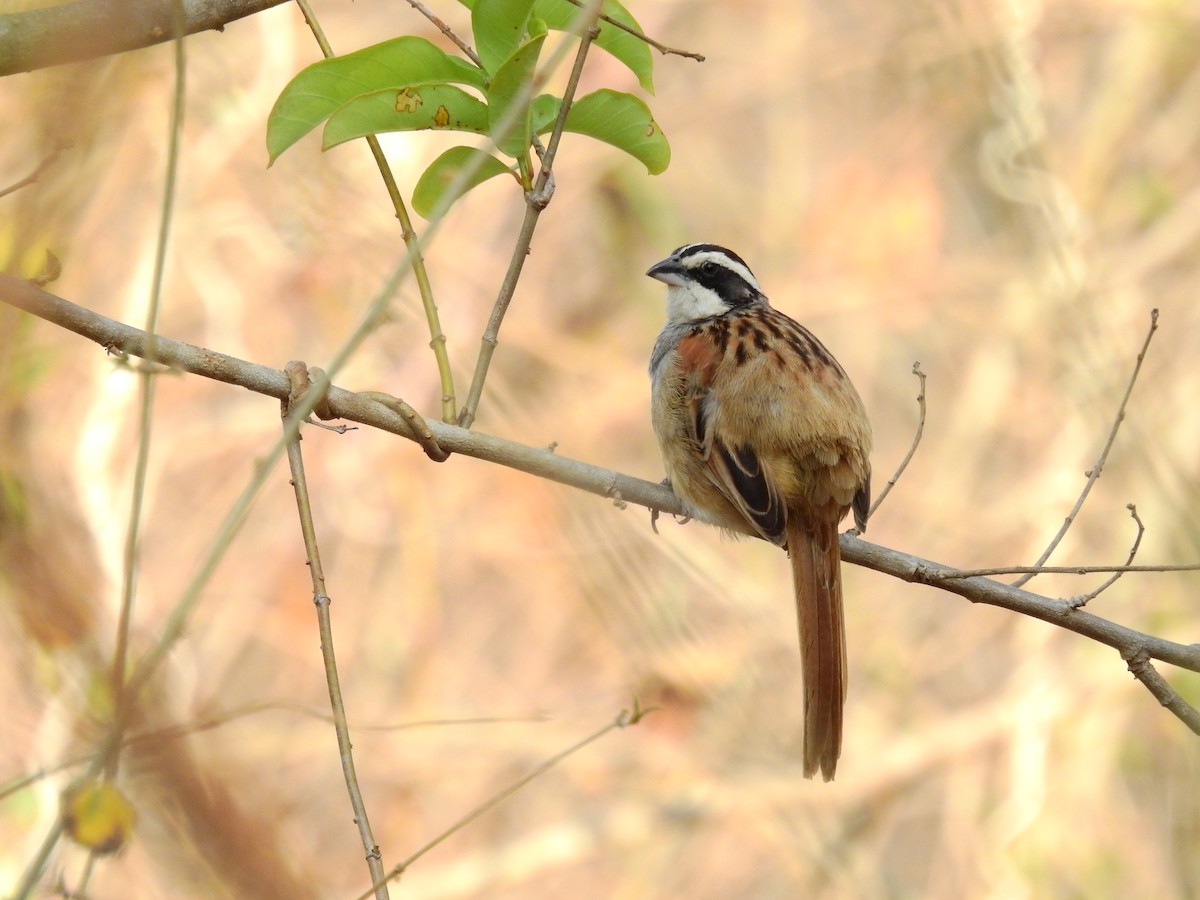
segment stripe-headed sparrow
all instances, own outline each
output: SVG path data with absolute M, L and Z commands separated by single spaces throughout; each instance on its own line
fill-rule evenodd
M 652 417 L 670 485 L 691 513 L 713 524 L 739 530 L 746 528 L 789 552 L 793 569 L 805 694 L 804 775 L 832 780 L 840 754 L 846 671 L 838 525 L 851 508 L 859 530 L 864 530 L 869 501 L 871 429 L 861 400 L 841 366 L 808 330 L 771 306 L 750 269 L 736 253 L 712 244 L 696 243 L 679 248 L 645 273 L 667 285 L 667 323 L 658 337 L 651 356 Z

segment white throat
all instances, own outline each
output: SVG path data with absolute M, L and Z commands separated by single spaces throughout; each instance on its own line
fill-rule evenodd
M 725 313 L 730 308 L 715 291 L 690 281 L 682 285 L 669 284 L 667 291 L 667 319 L 670 324 L 677 324 L 707 318 Z

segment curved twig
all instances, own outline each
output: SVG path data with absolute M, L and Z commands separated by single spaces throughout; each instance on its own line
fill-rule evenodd
M 1137 528 L 1136 536 L 1129 551 L 1125 566 L 1114 571 L 1111 576 L 1098 587 L 1088 593 L 1069 598 L 1068 602 L 1077 608 L 1081 608 L 1104 591 L 1110 587 L 1128 571 L 1134 560 L 1145 532 L 1145 527 L 1138 514 L 1135 505 L 1131 503 L 1126 505 Z
M 919 419 L 912 443 L 907 453 L 896 470 L 870 508 L 868 512 L 867 519 L 871 518 L 898 481 L 912 460 L 921 441 L 927 412 L 926 395 L 926 374 L 921 370 L 919 361 L 913 363 L 912 372 L 919 380 L 919 391 L 917 399 L 919 410 Z

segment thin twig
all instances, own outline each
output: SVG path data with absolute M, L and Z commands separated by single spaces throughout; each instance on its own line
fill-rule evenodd
M 1067 516 L 1058 532 L 1036 561 L 1034 567 L 1043 565 L 1060 543 L 1071 526 L 1087 498 L 1093 486 L 1100 476 L 1121 424 L 1124 420 L 1126 407 L 1131 395 L 1152 338 L 1157 329 L 1159 313 L 1158 309 L 1151 309 L 1150 326 L 1141 349 L 1137 356 L 1135 365 L 1102 451 L 1091 469 L 1086 472 L 1087 480 L 1075 504 Z M 1013 586 L 1021 587 L 1038 573 L 1027 573 L 1013 582 Z
M 553 165 L 568 113 L 579 84 L 584 62 L 596 32 L 594 25 L 600 2 L 592 0 L 574 23 L 573 31 L 579 28 L 580 44 L 562 99 L 557 118 L 545 151 L 541 158 L 539 174 L 531 190 L 526 193 L 526 211 L 508 268 L 483 335 L 474 373 L 467 397 L 458 418 L 458 425 L 469 429 L 474 422 L 493 355 L 497 346 L 499 332 L 523 269 L 540 215 L 549 202 L 552 189 Z
M 1052 574 L 1081 575 L 1107 573 L 1162 573 L 1200 571 L 1200 562 L 1187 564 L 1083 566 L 1008 566 L 969 569 L 953 569 L 937 577 L 948 580 L 1015 574 L 1029 574 L 1033 575 Z
M 390 166 L 376 135 L 366 135 L 365 139 L 383 181 L 401 228 L 401 234 L 406 247 L 431 338 L 429 345 L 434 354 L 440 380 L 442 421 L 453 422 L 457 416 L 455 387 L 447 347 L 447 340 L 440 323 L 440 316 L 416 233 Z M 296 0 L 324 56 L 329 59 L 335 55 L 314 13 L 308 0 Z
M 174 740 L 217 729 L 243 718 L 273 711 L 291 712 L 328 724 L 333 724 L 334 718 L 331 713 L 298 703 L 285 701 L 270 701 L 243 704 L 197 720 L 126 734 L 122 743 L 125 749 L 136 745 Z M 392 723 L 370 723 L 347 721 L 349 727 L 358 732 L 385 733 L 437 727 L 524 724 L 546 722 L 550 717 L 543 712 L 526 715 L 429 719 Z M 95 754 L 90 752 L 11 778 L 0 785 L 0 801 L 52 775 L 78 767 L 91 761 Z
M 287 452 L 307 561 L 313 588 L 313 598 L 316 609 L 322 654 L 335 730 L 343 772 L 353 812 L 363 845 L 371 879 L 378 885 L 375 893 L 378 900 L 387 900 L 389 895 L 379 848 L 373 838 L 365 805 L 355 770 L 352 747 L 336 662 L 328 595 L 321 561 L 297 426 L 289 427 L 290 408 L 293 402 L 300 400 L 310 387 L 308 371 L 302 363 L 290 362 L 285 369 L 292 386 L 292 397 L 282 402 L 281 410 L 287 442 Z
M 600 14 L 599 19 L 641 40 L 664 55 L 675 55 L 692 59 L 698 62 L 704 62 L 706 57 L 698 53 L 668 47 L 664 45 L 636 29 L 605 14 Z M 583 8 L 583 0 L 567 0 L 577 7 Z
M 644 716 L 654 711 L 654 708 L 642 708 L 635 697 L 632 711 L 622 710 L 614 720 L 587 737 L 544 761 L 529 773 L 471 811 L 397 865 L 387 874 L 387 881 L 398 877 L 420 858 L 462 829 L 567 758 L 614 730 L 638 724 Z M 379 886 L 378 882 L 356 899 L 362 900 Z
M 481 60 L 474 49 L 463 39 L 445 22 L 419 0 L 406 0 L 412 7 L 423 15 L 468 57 L 480 69 L 484 68 Z
M 1137 512 L 1135 505 L 1131 503 L 1126 506 L 1137 527 L 1136 535 L 1127 557 L 1126 567 L 1114 572 L 1111 577 L 1093 591 L 1070 598 L 1067 601 L 1075 608 L 1081 608 L 1111 586 L 1125 574 L 1135 558 L 1146 529 Z
M 869 509 L 867 520 L 871 518 L 899 480 L 913 458 L 922 438 L 927 411 L 926 396 L 926 374 L 921 370 L 919 361 L 913 363 L 912 372 L 919 380 L 919 392 L 916 399 L 919 407 L 919 419 L 911 446 L 895 472 Z
M 122 591 L 111 670 L 111 688 L 113 692 L 115 729 L 123 729 L 128 719 L 127 697 L 125 688 L 129 639 L 138 569 L 141 519 L 144 504 L 157 376 L 163 370 L 145 366 L 139 373 L 140 391 L 138 430 L 129 518 L 123 555 Z M 171 220 L 176 193 L 186 92 L 186 60 L 184 40 L 180 36 L 175 42 L 175 80 L 168 133 L 169 137 L 161 212 L 145 329 L 149 352 L 152 357 L 159 318 Z M 115 777 L 119 761 L 120 735 L 118 733 L 111 759 L 106 761 L 105 769 L 109 778 Z
M 64 150 L 69 149 L 74 145 L 69 141 L 57 141 L 49 153 L 28 176 L 0 190 L 0 198 L 37 182 L 42 174 L 55 163 Z

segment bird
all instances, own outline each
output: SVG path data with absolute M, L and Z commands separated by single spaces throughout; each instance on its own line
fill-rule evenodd
M 667 285 L 666 322 L 654 345 L 649 366 L 652 385 L 651 417 L 669 483 L 689 515 L 735 533 L 749 531 L 789 552 L 793 574 L 804 687 L 803 775 L 833 780 L 840 755 L 847 676 L 838 525 L 851 509 L 859 532 L 865 531 L 870 501 L 871 426 L 862 401 L 842 366 L 810 331 L 771 305 L 745 260 L 729 249 L 708 242 L 683 245 L 649 268 L 646 275 Z

